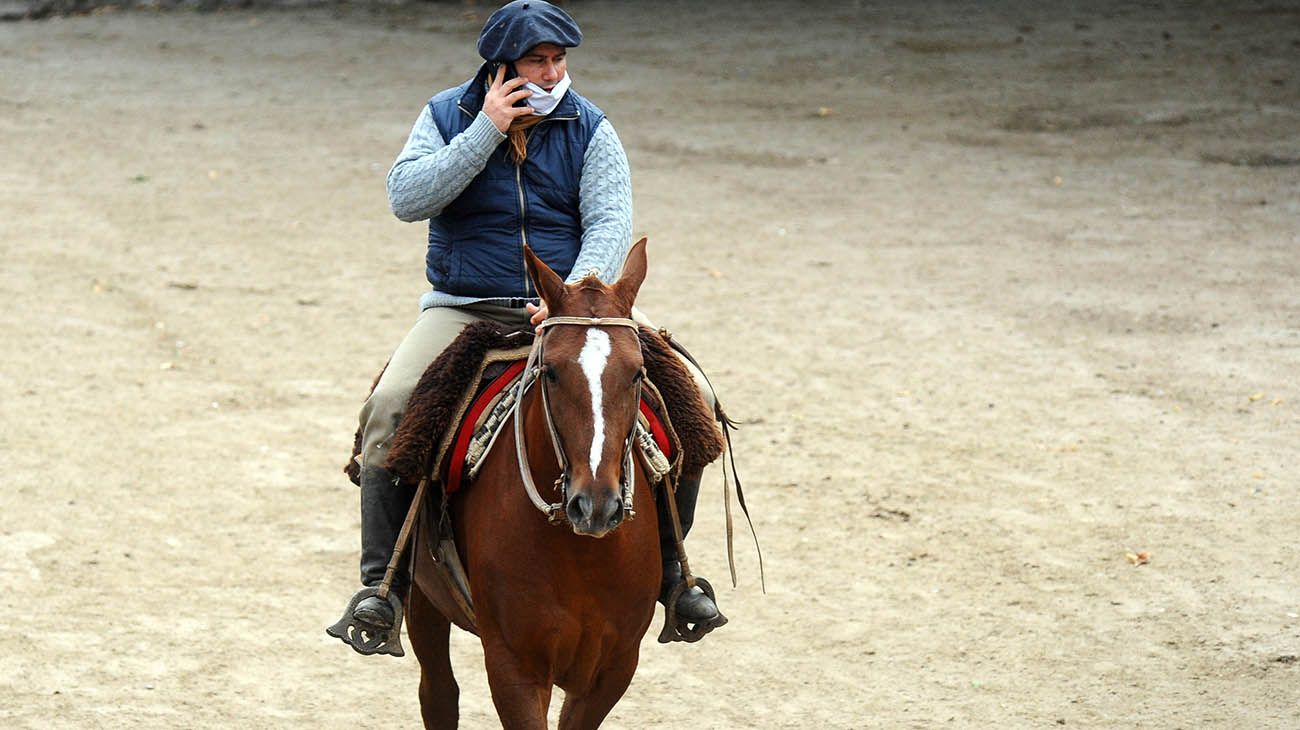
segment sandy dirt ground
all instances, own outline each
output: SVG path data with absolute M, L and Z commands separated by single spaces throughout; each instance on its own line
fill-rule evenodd
M 633 161 L 637 233 L 651 237 L 651 273 L 640 304 L 695 350 L 738 420 L 737 458 L 766 558 L 765 596 L 753 547 L 739 534 L 739 587 L 727 580 L 721 471 L 708 472 L 692 562 L 715 583 L 732 623 L 698 645 L 663 647 L 647 636 L 637 677 L 607 726 L 729 728 L 1298 728 L 1300 712 L 1300 9 L 1281 3 L 1087 3 L 571 3 L 589 38 L 570 58 L 575 87 L 604 106 Z M 0 728 L 412 728 L 418 721 L 414 659 L 362 658 L 323 634 L 356 586 L 357 493 L 340 471 L 369 381 L 415 317 L 423 283 L 423 229 L 390 216 L 383 179 L 424 100 L 473 71 L 473 41 L 490 6 L 450 3 L 378 10 L 115 13 L 0 26 L 0 363 Z M 496 726 L 475 637 L 454 636 L 464 727 Z

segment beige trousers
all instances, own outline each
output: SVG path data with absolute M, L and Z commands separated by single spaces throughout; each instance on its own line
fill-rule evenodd
M 359 419 L 362 432 L 361 466 L 382 466 L 387 459 L 387 452 L 409 397 L 426 369 L 456 338 L 466 326 L 477 321 L 494 321 L 513 327 L 523 326 L 529 319 L 528 311 L 484 303 L 477 303 L 456 307 L 432 307 L 421 312 L 415 323 L 393 353 L 382 376 L 361 410 Z M 713 395 L 702 373 L 691 363 L 678 355 L 696 381 L 707 407 L 712 411 L 714 404 Z M 653 323 L 641 312 L 634 307 L 631 317 L 640 324 L 653 328 Z

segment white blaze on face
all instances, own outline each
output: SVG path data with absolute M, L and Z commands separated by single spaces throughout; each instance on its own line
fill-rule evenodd
M 609 335 L 605 331 L 595 328 L 588 328 L 587 337 L 578 359 L 580 366 L 588 381 L 593 412 L 593 437 L 589 460 L 593 477 L 599 465 L 605 436 L 602 401 L 603 390 L 601 384 L 603 373 L 607 365 L 611 347 Z

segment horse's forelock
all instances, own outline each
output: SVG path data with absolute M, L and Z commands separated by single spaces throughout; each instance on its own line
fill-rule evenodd
M 618 316 L 625 317 L 630 316 L 630 303 L 621 302 L 611 287 L 605 284 L 596 275 L 588 275 L 578 282 L 567 286 L 561 311 L 556 310 L 553 314 L 562 314 L 572 316 L 588 316 L 601 317 Z

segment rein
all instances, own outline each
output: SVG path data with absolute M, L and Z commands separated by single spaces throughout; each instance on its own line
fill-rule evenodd
M 569 477 L 569 463 L 564 451 L 552 416 L 548 392 L 544 378 L 541 386 L 543 409 L 550 439 L 562 472 L 554 484 L 561 492 L 561 502 L 548 503 L 541 496 L 532 477 L 523 430 L 523 396 L 533 383 L 539 380 L 545 330 L 550 327 L 561 325 L 596 327 L 622 326 L 638 330 L 640 325 L 628 318 L 556 316 L 545 319 L 538 327 L 541 331 L 535 339 L 517 389 L 513 411 L 515 444 L 520 476 L 529 499 L 537 509 L 543 513 L 551 524 L 560 524 L 568 520 L 564 505 L 567 500 Z M 625 441 L 622 460 L 621 497 L 625 513 L 629 520 L 634 515 L 632 504 L 633 489 L 632 480 L 632 443 L 636 430 L 634 426 Z M 635 398 L 640 401 L 640 380 Z

